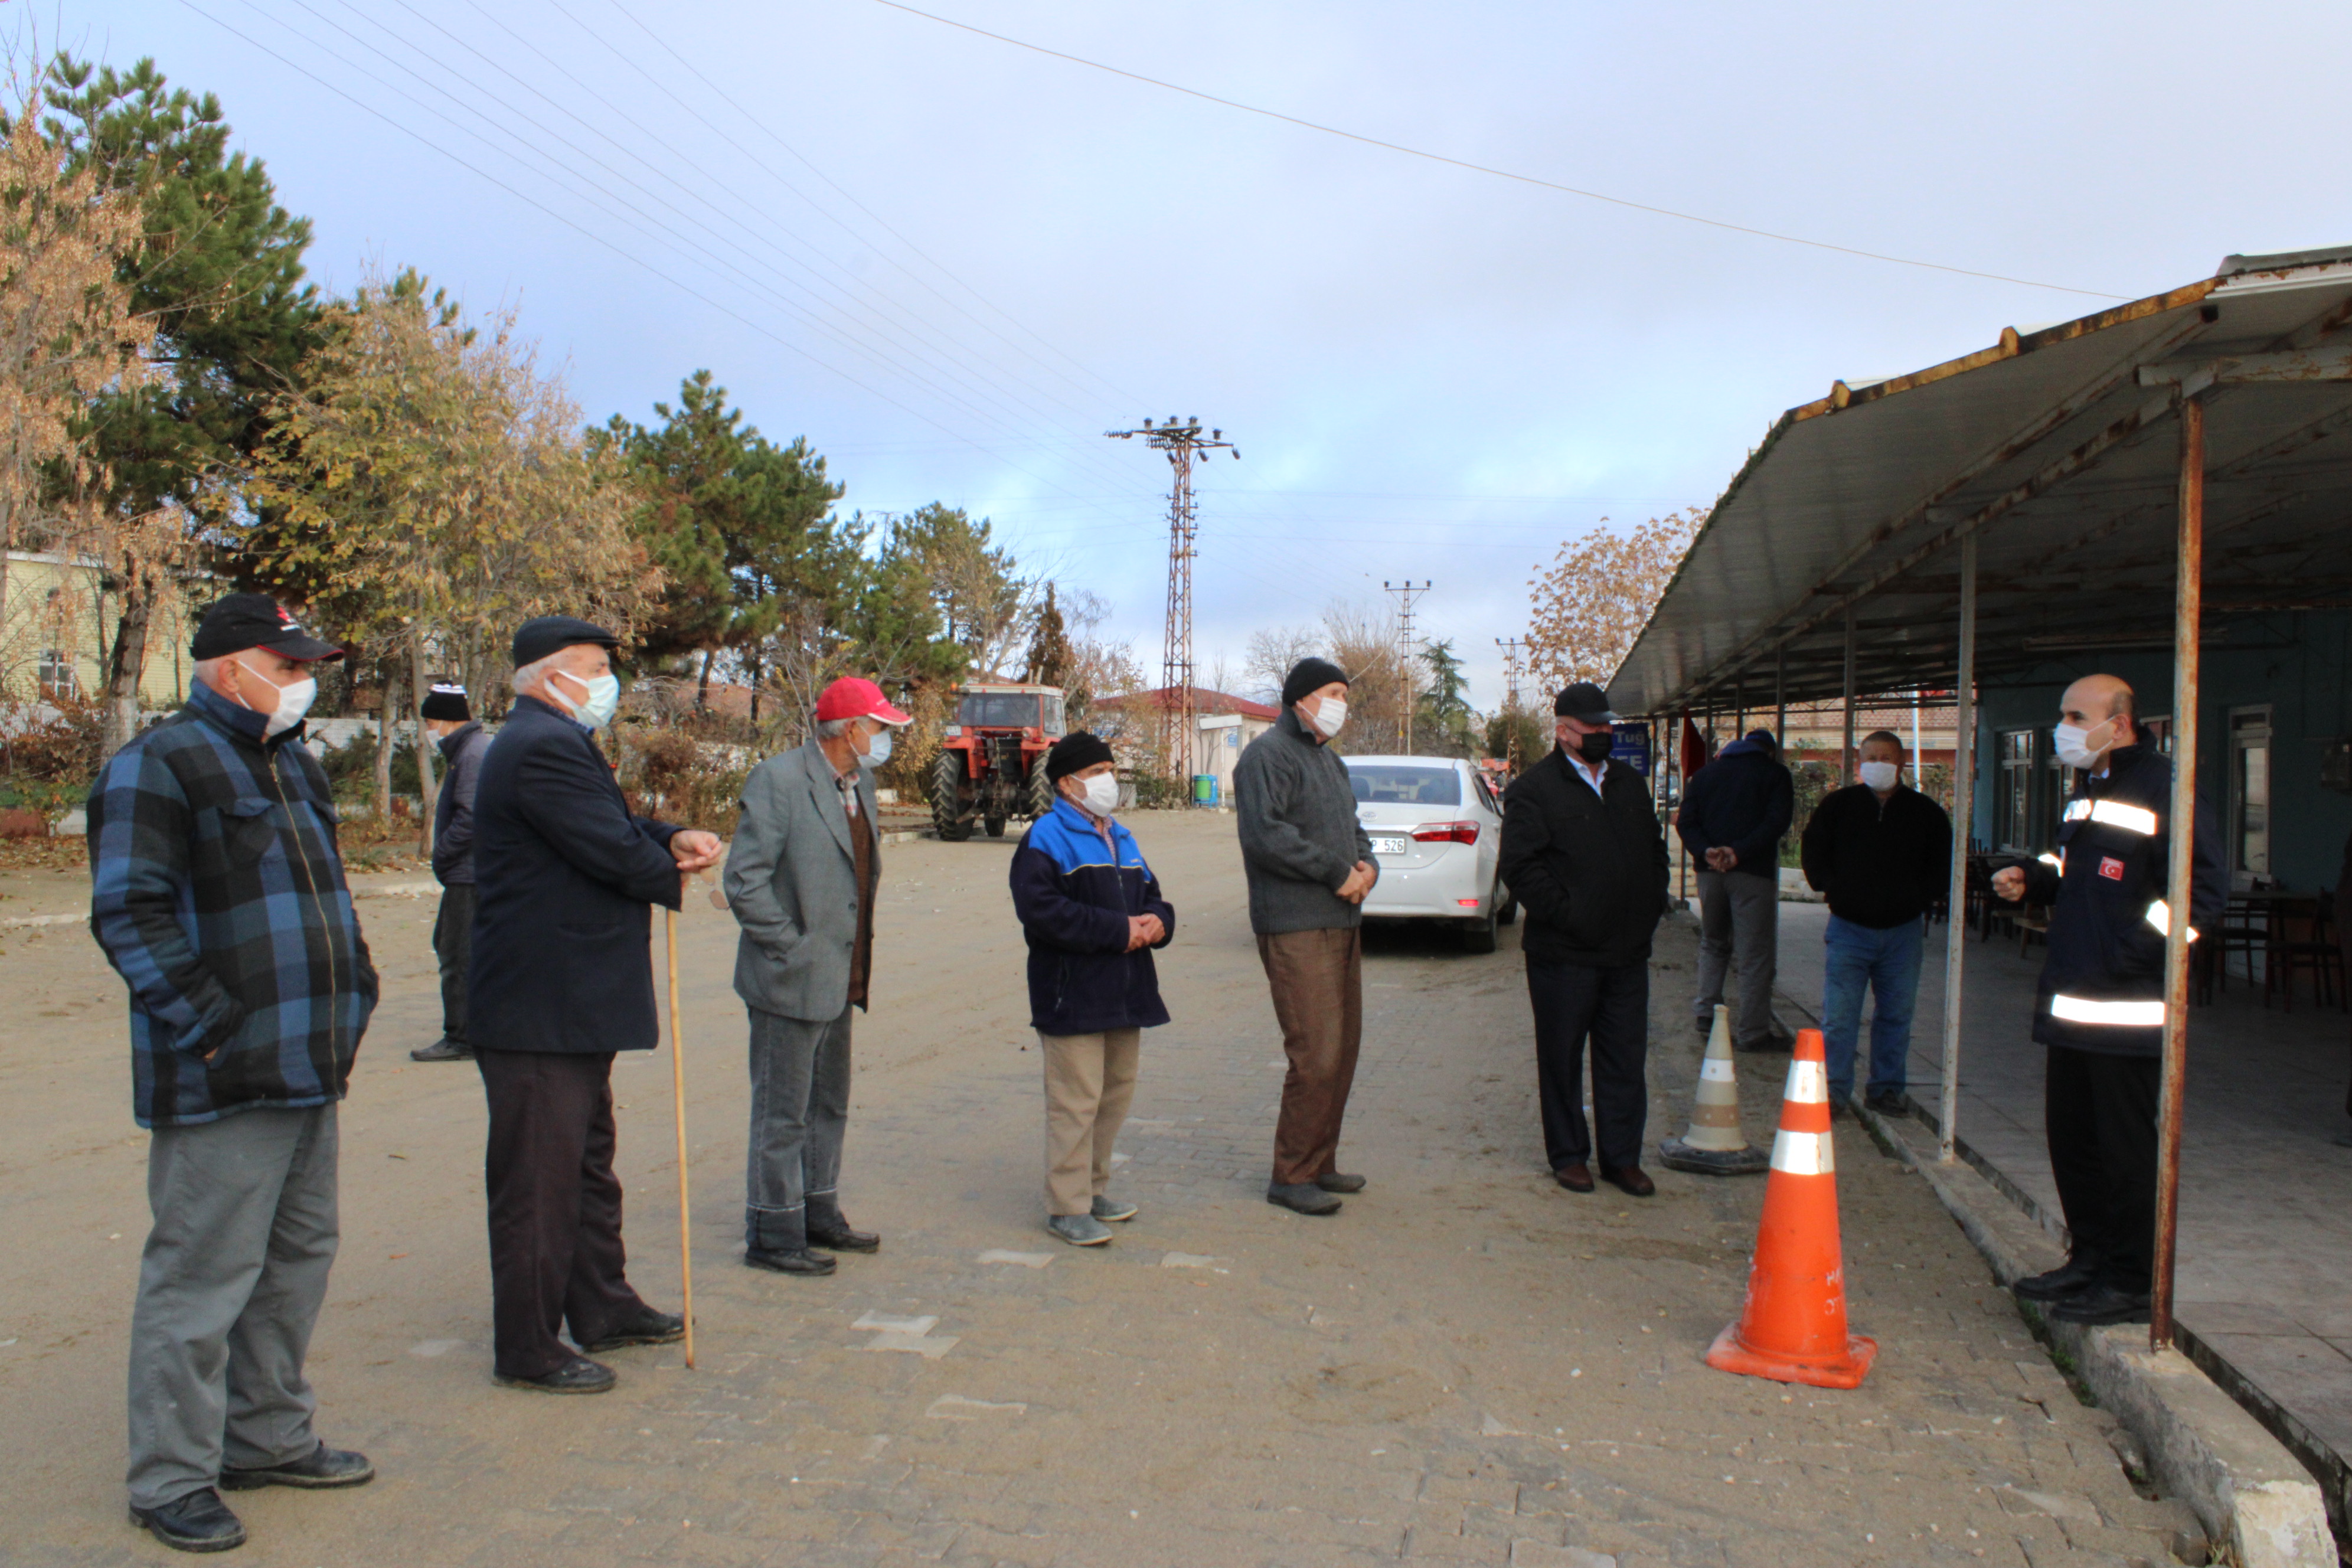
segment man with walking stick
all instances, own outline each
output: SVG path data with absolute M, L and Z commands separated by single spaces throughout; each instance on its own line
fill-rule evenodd
M 746 1265 L 789 1275 L 828 1276 L 837 1268 L 833 1253 L 877 1251 L 879 1236 L 852 1228 L 839 1203 L 838 1176 L 848 1109 L 853 1007 L 867 1006 L 879 857 L 872 771 L 890 755 L 893 731 L 910 721 L 871 680 L 844 676 L 819 694 L 811 738 L 801 747 L 761 763 L 745 782 L 740 823 L 723 877 L 725 895 L 742 929 L 733 984 L 750 1010 L 751 1106 L 746 1211 Z
M 494 1299 L 494 1373 L 500 1384 L 557 1394 L 602 1393 L 615 1375 L 589 1353 L 682 1339 L 684 1320 L 647 1306 L 626 1280 L 610 1074 L 615 1051 L 652 1049 L 659 1039 L 649 947 L 651 905 L 678 908 L 685 878 L 715 863 L 723 850 L 718 837 L 632 815 L 593 733 L 613 720 L 620 688 L 609 667 L 614 635 L 573 616 L 550 616 L 525 622 L 514 637 L 516 707 L 483 761 L 475 804 L 477 893 L 468 1029 L 490 1110 L 486 1173 Z M 567 1322 L 577 1352 L 558 1338 Z

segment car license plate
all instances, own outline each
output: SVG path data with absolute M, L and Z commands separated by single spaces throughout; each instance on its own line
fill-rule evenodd
M 1399 835 L 1371 835 L 1370 839 L 1373 853 L 1383 855 L 1402 855 L 1408 853 L 1409 840 L 1407 837 Z

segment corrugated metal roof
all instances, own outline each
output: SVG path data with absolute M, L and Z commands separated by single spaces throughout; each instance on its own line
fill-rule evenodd
M 1716 696 L 1727 706 L 1744 676 L 1750 708 L 1770 700 L 1782 661 L 1789 700 L 1836 696 L 1843 689 L 1843 618 L 1856 617 L 1857 689 L 1865 692 L 1949 679 L 1956 663 L 1958 542 L 1970 532 L 1979 539 L 1980 669 L 2038 663 L 2066 639 L 2085 647 L 2170 633 L 2179 386 L 2148 377 L 2220 375 L 2208 404 L 2207 616 L 2279 605 L 2352 599 L 2352 556 L 2345 526 L 2352 493 L 2352 384 L 2344 328 L 2352 316 L 2352 247 L 2283 257 L 2231 257 L 2216 278 L 2027 334 L 2006 328 L 1992 347 L 1919 372 L 1861 386 L 1835 383 L 1828 396 L 1786 412 L 1727 488 L 1635 647 L 1609 685 L 1612 706 L 1623 712 L 1661 712 Z

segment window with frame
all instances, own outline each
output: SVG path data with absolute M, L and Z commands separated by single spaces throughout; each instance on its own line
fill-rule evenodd
M 2231 710 L 2229 716 L 2230 770 L 2228 774 L 2231 870 L 2240 884 L 2270 877 L 2270 814 L 2272 743 L 2271 708 L 2263 706 Z
M 61 650 L 48 649 L 42 652 L 37 663 L 37 682 L 41 697 L 47 700 L 75 699 L 80 696 L 79 676 L 72 656 Z
M 2032 785 L 2036 731 L 2030 730 L 2003 731 L 1998 735 L 1995 754 L 1998 766 L 1995 785 L 1993 830 L 1999 846 L 2006 850 L 2027 851 L 2032 847 Z

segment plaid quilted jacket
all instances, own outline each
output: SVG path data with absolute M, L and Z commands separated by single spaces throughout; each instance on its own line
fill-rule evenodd
M 263 719 L 198 684 L 181 712 L 131 739 L 104 764 L 87 805 L 93 881 L 91 931 L 130 988 L 135 1117 L 146 1128 L 204 1122 L 255 1106 L 310 1107 L 341 1100 L 379 985 L 343 877 L 326 774 L 292 731 L 264 741 Z

